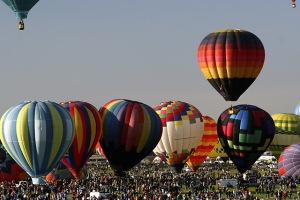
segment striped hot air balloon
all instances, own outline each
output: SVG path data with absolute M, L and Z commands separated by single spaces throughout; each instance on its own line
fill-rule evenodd
M 41 177 L 47 175 L 59 162 L 69 148 L 74 138 L 74 122 L 69 112 L 58 104 L 50 101 L 27 101 L 14 106 L 7 110 L 3 115 L 0 122 L 0 138 L 4 147 L 11 156 L 32 178 L 34 184 L 44 183 L 44 181 Z
M 189 158 L 186 163 L 192 171 L 196 171 L 201 165 L 202 164 L 213 149 L 216 144 L 218 139 L 217 130 L 217 125 L 215 121 L 215 120 L 208 116 L 203 116 L 204 124 L 204 132 L 201 140 L 198 146 L 195 151 Z
M 111 167 L 115 172 L 115 176 L 125 176 L 125 171 L 129 170 L 151 153 L 161 138 L 162 132 L 162 124 L 159 117 L 151 107 L 143 103 L 135 101 L 122 99 L 114 99 L 103 105 L 100 109 L 100 114 L 103 119 L 103 138 L 100 139 L 100 144 L 105 155 Z
M 278 159 L 284 148 L 292 144 L 300 142 L 300 139 L 298 130 L 299 116 L 295 114 L 291 113 L 278 113 L 272 115 L 275 124 L 276 130 L 274 138 L 270 146 L 269 145 L 269 149 L 276 158 Z
M 161 139 L 158 144 L 153 151 L 158 155 L 166 155 L 166 161 L 170 168 L 175 172 L 180 173 L 185 163 L 191 154 L 195 151 L 201 140 L 204 132 L 204 125 L 203 118 L 201 112 L 197 108 L 190 104 L 185 102 L 179 101 L 166 101 L 154 106 L 154 109 L 159 116 L 162 122 L 163 129 L 163 133 Z
M 61 106 L 67 109 L 70 113 L 74 121 L 75 127 L 75 136 L 70 148 L 67 152 L 68 156 L 64 156 L 61 161 L 66 165 L 71 172 L 75 178 L 80 178 L 81 171 L 93 153 L 97 144 L 99 140 L 102 135 L 102 120 L 99 113 L 98 109 L 89 103 L 81 101 L 71 101 L 65 102 L 60 103 Z
M 265 52 L 263 44 L 257 36 L 252 33 L 245 30 L 235 29 L 227 29 L 213 32 L 206 36 L 199 45 L 198 52 L 198 62 L 201 70 L 204 76 L 209 82 L 226 101 L 237 101 L 240 96 L 244 93 L 255 80 L 259 74 L 263 66 L 265 58 Z
M 238 105 L 233 107 L 233 113 L 229 113 L 227 109 L 221 114 L 218 120 L 217 125 L 217 130 L 220 142 L 228 156 L 233 162 L 240 173 L 244 173 L 248 169 L 250 169 L 255 162 L 266 150 L 271 143 L 274 137 L 275 131 L 275 127 L 274 122 L 272 118 L 267 112 L 260 108 L 252 105 Z

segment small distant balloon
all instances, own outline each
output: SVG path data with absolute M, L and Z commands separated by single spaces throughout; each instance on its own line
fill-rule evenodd
M 16 18 L 20 20 L 19 23 L 19 27 L 18 25 L 19 30 L 24 30 L 24 24 L 23 19 L 26 19 L 29 12 L 39 0 L 2 0 L 4 3 L 14 11 Z
M 295 109 L 295 114 L 299 116 L 300 116 L 300 103 L 298 104 L 297 105 Z
M 297 0 L 291 0 L 292 4 L 292 8 L 295 8 L 296 6 L 295 1 Z

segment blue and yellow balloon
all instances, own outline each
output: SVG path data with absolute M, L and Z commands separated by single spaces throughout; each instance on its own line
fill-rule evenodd
M 32 178 L 33 184 L 41 184 L 45 181 L 42 177 L 50 173 L 54 167 L 58 164 L 69 148 L 74 138 L 74 122 L 69 112 L 64 108 L 58 104 L 50 101 L 26 101 L 13 106 L 4 113 L 0 121 L 0 138 L 4 147 L 11 156 Z

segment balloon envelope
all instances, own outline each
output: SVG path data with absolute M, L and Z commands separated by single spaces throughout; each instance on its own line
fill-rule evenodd
M 162 125 L 159 117 L 153 109 L 149 106 L 140 102 L 122 99 L 116 99 L 108 102 L 100 108 L 100 114 L 103 120 L 103 138 L 100 139 L 100 144 L 105 155 L 109 162 L 111 168 L 115 171 L 115 175 L 120 176 L 124 176 L 126 171 L 128 171 L 153 151 L 153 149 L 157 144 L 161 137 L 162 133 Z
M 281 154 L 278 160 L 278 172 L 280 176 L 292 177 L 297 178 L 300 176 L 300 143 L 296 143 L 289 146 L 287 146 Z
M 229 159 L 227 154 L 221 144 L 219 140 L 220 139 L 218 139 L 213 149 L 209 154 L 208 157 L 215 161 L 217 160 L 217 157 L 219 157 L 225 162 Z
M 204 124 L 201 112 L 197 108 L 190 104 L 180 101 L 169 101 L 167 102 L 163 102 L 155 106 L 154 105 L 154 109 L 160 117 L 161 121 L 162 121 L 163 131 L 161 139 L 153 151 L 158 155 L 166 155 L 166 160 L 171 169 L 178 173 L 182 170 L 186 161 L 189 157 L 195 150 L 199 144 L 202 138 L 204 131 Z
M 274 122 L 271 116 L 265 111 L 255 106 L 249 105 L 238 105 L 233 107 L 233 114 L 229 113 L 227 108 L 221 115 L 218 120 L 217 126 L 217 130 L 220 142 L 228 156 L 233 162 L 240 173 L 243 173 L 252 166 L 255 162 L 265 151 L 268 147 L 272 141 L 275 133 L 275 127 Z
M 71 116 L 69 112 L 58 104 L 50 101 L 30 101 L 28 102 L 23 102 L 7 110 L 2 117 L 0 123 L 0 138 L 6 150 L 11 156 L 32 178 L 34 184 L 39 184 L 44 182 L 40 177 L 45 176 L 57 165 L 72 143 L 74 136 L 74 124 Z
M 296 106 L 295 110 L 295 114 L 299 116 L 300 116 L 300 103 Z
M 22 19 L 27 18 L 28 13 L 31 9 L 39 0 L 1 0 L 15 12 L 16 18 L 20 18 Z
M 26 180 L 29 176 L 11 157 L 7 152 L 3 146 L 1 142 L 0 144 L 0 181 L 2 182 L 6 181 L 8 182 L 15 181 Z
M 60 179 L 74 179 L 74 177 L 70 170 L 69 170 L 67 166 L 66 166 L 61 162 L 60 162 L 57 167 L 56 167 L 46 176 L 46 180 L 50 182 L 56 181 Z M 86 177 L 87 173 L 87 169 L 86 164 L 81 171 L 78 178 L 80 179 L 84 179 Z
M 100 141 L 98 141 L 95 148 L 96 152 L 100 155 L 101 155 L 106 158 L 105 154 L 104 153 L 100 144 Z
M 64 156 L 61 161 L 67 166 L 72 173 L 75 178 L 79 178 L 82 169 L 95 150 L 96 145 L 102 135 L 102 121 L 98 109 L 89 103 L 81 101 L 70 101 L 68 102 L 64 102 L 60 103 L 61 106 L 67 109 L 70 113 L 74 121 L 75 129 L 75 134 L 74 139 L 70 147 L 67 152 L 68 156 Z
M 189 167 L 192 171 L 196 171 L 201 165 L 205 160 L 216 144 L 218 139 L 217 130 L 217 125 L 215 121 L 215 120 L 208 116 L 203 116 L 204 124 L 204 131 L 203 136 L 200 142 L 195 151 L 188 159 L 186 163 L 187 163 Z
M 300 139 L 298 131 L 299 116 L 295 114 L 291 113 L 276 113 L 278 114 L 273 114 L 272 117 L 274 121 L 276 129 L 274 138 L 270 146 L 269 145 L 269 149 L 276 158 L 278 159 L 284 148 L 292 144 L 300 142 Z
M 264 46 L 258 37 L 252 33 L 244 30 L 236 29 L 237 30 L 229 29 L 212 32 L 206 36 L 199 45 L 198 52 L 198 63 L 203 74 L 209 82 L 226 101 L 236 101 L 248 88 L 255 80 L 259 74 L 264 64 L 265 54 Z

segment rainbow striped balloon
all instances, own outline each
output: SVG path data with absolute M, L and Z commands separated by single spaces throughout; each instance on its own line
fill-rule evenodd
M 67 152 L 68 156 L 64 156 L 61 161 L 66 165 L 71 172 L 75 178 L 79 178 L 81 173 L 82 168 L 84 167 L 86 163 L 93 153 L 95 149 L 97 143 L 102 135 L 102 120 L 99 113 L 98 109 L 89 103 L 81 101 L 70 101 L 68 102 L 64 102 L 60 103 L 61 106 L 67 109 L 70 113 L 74 121 L 75 127 L 75 136 L 71 146 Z
M 126 175 L 123 172 L 129 170 L 137 164 L 148 155 L 150 154 L 161 138 L 162 132 L 162 125 L 159 117 L 153 109 L 148 105 L 135 101 L 119 99 L 115 99 L 108 102 L 100 108 L 100 114 L 103 120 L 103 138 L 100 139 L 100 144 L 104 153 L 110 164 L 111 168 L 115 171 L 115 175 L 120 176 Z
M 34 184 L 40 184 L 45 181 L 40 177 L 47 175 L 59 162 L 69 148 L 74 138 L 74 122 L 69 112 L 58 104 L 50 101 L 26 101 L 12 107 L 5 112 L 2 117 L 0 123 L 0 138 L 4 147 L 11 156 L 32 178 Z
M 195 151 L 189 158 L 186 163 L 192 171 L 196 171 L 201 165 L 204 162 L 206 158 L 210 153 L 212 151 L 218 140 L 217 129 L 217 125 L 215 121 L 215 120 L 208 116 L 203 116 L 204 122 L 204 132 L 201 140 L 198 146 Z

